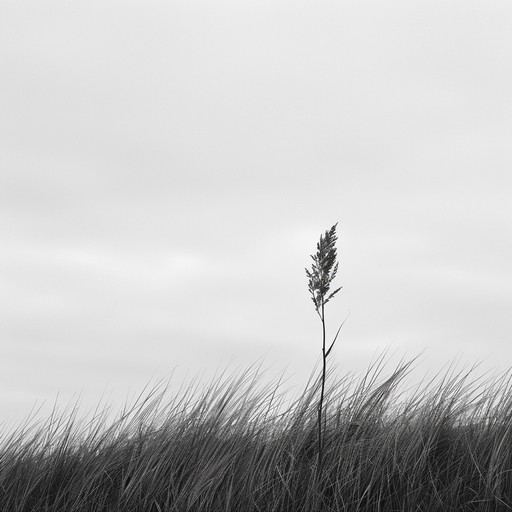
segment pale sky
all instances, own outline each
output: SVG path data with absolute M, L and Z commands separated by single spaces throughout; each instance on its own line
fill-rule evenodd
M 320 356 L 321 326 L 308 294 L 305 272 L 320 235 L 338 221 L 339 293 L 326 308 L 329 334 L 348 316 L 331 360 L 344 372 L 361 370 L 386 347 L 407 359 L 426 349 L 418 365 L 422 374 L 441 368 L 459 354 L 469 364 L 479 361 L 502 371 L 512 364 L 512 4 L 509 0 L 341 1 L 260 0 L 78 1 L 3 0 L 0 7 L 0 422 L 22 420 L 35 404 L 66 403 L 81 392 L 84 410 L 94 406 L 105 393 L 114 409 L 153 378 L 163 378 L 175 370 L 179 376 L 249 365 L 265 356 L 262 367 L 277 375 L 286 370 L 293 385 L 304 386 Z

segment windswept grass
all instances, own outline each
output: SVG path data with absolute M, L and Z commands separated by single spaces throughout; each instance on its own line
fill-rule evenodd
M 64 414 L 55 413 L 43 424 L 24 424 L 16 430 L 2 435 L 0 453 L 0 510 L 12 512 L 45 511 L 59 512 L 142 511 L 146 512 L 285 511 L 491 511 L 512 510 L 512 395 L 510 373 L 488 381 L 471 381 L 472 371 L 449 373 L 404 394 L 403 384 L 413 362 L 401 363 L 386 378 L 382 356 L 359 378 L 348 376 L 335 379 L 331 370 L 325 392 L 327 407 L 322 474 L 317 478 L 316 398 L 322 379 L 311 382 L 298 400 L 285 403 L 276 383 L 259 389 L 259 371 L 256 367 L 227 379 L 219 378 L 207 389 L 188 388 L 173 397 L 162 383 L 121 413 L 118 419 L 107 426 L 105 413 L 100 413 L 87 422 L 77 419 L 77 409 Z

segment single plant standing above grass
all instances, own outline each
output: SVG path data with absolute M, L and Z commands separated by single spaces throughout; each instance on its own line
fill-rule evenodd
M 326 360 L 331 351 L 343 324 L 341 324 L 329 348 L 326 351 L 326 345 L 325 306 L 329 301 L 342 287 L 338 288 L 327 296 L 332 282 L 336 276 L 338 268 L 337 255 L 335 244 L 337 240 L 336 231 L 337 222 L 331 229 L 320 236 L 320 240 L 317 244 L 317 251 L 315 255 L 311 255 L 313 263 L 311 272 L 306 269 L 306 273 L 309 280 L 308 287 L 310 293 L 316 310 L 322 322 L 322 355 L 323 361 L 321 394 L 318 407 L 318 471 L 317 475 L 321 475 L 322 469 L 323 443 L 322 434 L 322 418 L 326 373 Z

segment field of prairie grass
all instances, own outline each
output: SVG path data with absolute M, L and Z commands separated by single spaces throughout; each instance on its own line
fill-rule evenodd
M 77 410 L 53 414 L 44 423 L 28 422 L 1 435 L 0 460 L 0 510 L 12 512 L 46 511 L 59 512 L 158 512 L 383 511 L 512 511 L 512 399 L 510 373 L 484 381 L 473 379 L 473 371 L 447 372 L 436 379 L 408 390 L 405 384 L 414 359 L 387 371 L 382 356 L 360 376 L 335 377 L 332 370 L 328 374 L 325 397 L 324 455 L 321 474 L 317 474 L 317 399 L 322 380 L 312 378 L 296 400 L 284 401 L 278 382 L 261 387 L 257 367 L 213 382 L 208 388 L 190 387 L 172 396 L 164 383 L 155 386 L 113 421 L 107 423 L 105 410 L 86 421 L 77 419 Z

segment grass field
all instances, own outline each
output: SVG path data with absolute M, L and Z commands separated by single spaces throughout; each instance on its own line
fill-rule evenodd
M 317 476 L 317 398 L 321 380 L 311 380 L 299 400 L 284 402 L 277 383 L 259 389 L 259 370 L 254 368 L 228 378 L 220 378 L 206 388 L 190 387 L 171 397 L 164 383 L 156 386 L 108 425 L 103 411 L 87 421 L 77 419 L 77 410 L 54 414 L 44 423 L 27 423 L 2 435 L 0 457 L 0 510 L 9 512 L 34 511 L 72 512 L 127 511 L 164 512 L 265 511 L 512 511 L 512 397 L 509 374 L 486 381 L 471 381 L 472 371 L 448 373 L 405 394 L 403 387 L 413 361 L 402 363 L 386 375 L 382 356 L 361 376 L 334 379 L 332 370 L 328 375 L 325 399 L 325 440 L 322 473 Z

